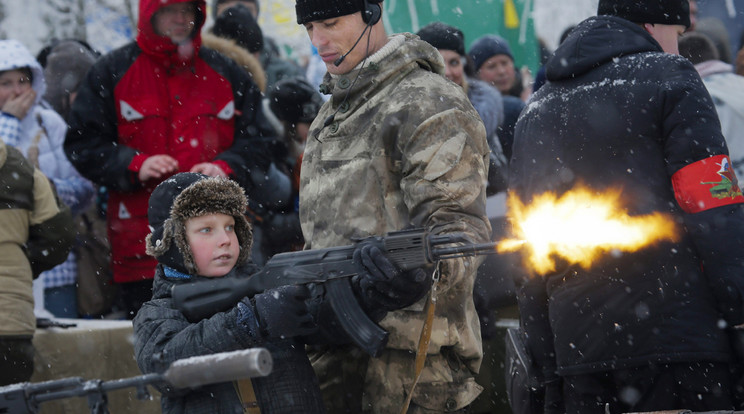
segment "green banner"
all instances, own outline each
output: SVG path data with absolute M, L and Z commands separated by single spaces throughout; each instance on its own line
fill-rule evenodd
M 509 42 L 517 67 L 527 66 L 534 75 L 539 67 L 539 49 L 532 16 L 534 0 L 384 0 L 384 19 L 388 33 L 405 32 L 414 33 L 427 24 L 434 21 L 440 21 L 461 29 L 465 35 L 466 51 L 475 39 L 487 34 L 497 34 L 503 37 Z

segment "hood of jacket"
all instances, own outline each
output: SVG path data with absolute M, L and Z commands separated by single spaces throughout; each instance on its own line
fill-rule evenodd
M 643 52 L 665 52 L 654 38 L 636 24 L 621 18 L 610 16 L 596 16 L 585 20 L 579 24 L 556 50 L 546 64 L 546 76 L 549 81 L 556 81 L 579 76 L 614 59 Z
M 32 84 L 32 88 L 36 93 L 35 104 L 39 104 L 46 90 L 46 84 L 42 67 L 25 46 L 21 42 L 11 39 L 9 40 L 0 40 L 0 72 L 23 68 L 30 68 L 33 77 Z
M 206 4 L 205 0 L 141 0 L 139 4 L 139 11 L 138 32 L 136 40 L 137 43 L 144 53 L 154 56 L 170 64 L 183 64 L 189 62 L 197 54 L 201 44 L 201 30 L 205 22 L 206 10 Z M 192 37 L 191 38 L 191 46 L 193 53 L 185 54 L 179 52 L 179 46 L 173 43 L 168 37 L 159 35 L 155 31 L 153 23 L 153 18 L 156 12 L 161 8 L 166 6 L 186 2 L 191 2 L 195 3 L 197 7 L 196 20 Z
M 731 65 L 719 60 L 710 60 L 695 64 L 695 68 L 698 72 L 702 78 L 704 78 L 711 75 L 723 73 L 733 73 L 734 67 Z
M 266 74 L 258 58 L 240 46 L 233 40 L 217 36 L 211 33 L 206 33 L 202 35 L 202 44 L 206 47 L 217 51 L 230 58 L 245 70 L 250 75 L 251 79 L 259 88 L 262 92 L 266 92 L 267 78 Z
M 95 62 L 98 56 L 96 53 L 74 39 L 59 41 L 49 52 L 44 70 L 45 77 L 50 82 L 44 97 L 63 118 L 67 119 L 70 108 L 69 95 L 76 91 L 90 68 Z

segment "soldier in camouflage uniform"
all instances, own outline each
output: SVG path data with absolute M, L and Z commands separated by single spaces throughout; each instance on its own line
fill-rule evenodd
M 319 89 L 330 97 L 311 126 L 301 170 L 300 216 L 307 249 L 351 244 L 357 238 L 388 233 L 411 226 L 428 227 L 439 225 L 438 232 L 464 232 L 475 242 L 488 242 L 491 231 L 485 212 L 485 194 L 489 155 L 484 126 L 461 87 L 444 78 L 444 63 L 438 51 L 412 34 L 399 34 L 388 37 L 380 21 L 381 7 L 377 0 L 297 0 L 296 7 L 298 24 L 303 24 L 329 70 Z M 481 363 L 482 353 L 479 323 L 471 295 L 479 258 L 462 258 L 440 262 L 441 279 L 438 283 L 436 312 L 424 370 L 414 390 L 409 413 L 463 412 L 483 389 L 473 378 Z M 330 413 L 399 413 L 414 381 L 414 360 L 425 315 L 425 298 L 404 309 L 390 312 L 378 323 L 391 334 L 386 348 L 378 358 L 371 358 L 354 345 L 314 349 L 310 354 Z

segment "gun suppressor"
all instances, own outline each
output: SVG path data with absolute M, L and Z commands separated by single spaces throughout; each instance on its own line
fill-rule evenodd
M 271 373 L 273 363 L 271 355 L 265 348 L 253 348 L 233 352 L 193 357 L 175 361 L 162 376 L 170 384 L 177 388 L 194 388 L 206 384 L 228 382 L 243 378 L 263 377 Z

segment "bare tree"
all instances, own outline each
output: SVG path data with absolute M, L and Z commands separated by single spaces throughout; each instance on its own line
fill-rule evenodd
M 85 26 L 85 0 L 46 0 L 49 6 L 41 16 L 47 30 L 43 40 L 44 43 L 48 43 L 54 39 L 73 38 L 87 41 Z
M 118 16 L 126 20 L 117 20 L 115 26 L 119 31 L 123 25 L 126 32 L 135 33 L 137 16 L 135 11 L 138 6 L 137 0 L 44 0 L 48 6 L 44 10 L 42 17 L 46 30 L 41 40 L 47 44 L 54 39 L 72 38 L 89 41 L 90 20 L 99 18 L 101 16 Z
M 129 20 L 133 29 L 136 29 L 137 25 L 137 17 L 135 11 L 138 7 L 138 2 L 133 2 L 133 0 L 123 0 L 123 2 L 120 0 L 98 0 L 100 4 L 112 9 L 118 10 L 122 10 L 129 18 Z

